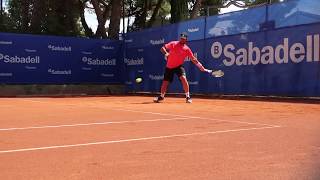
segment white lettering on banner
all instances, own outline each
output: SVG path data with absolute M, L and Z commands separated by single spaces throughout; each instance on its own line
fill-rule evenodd
M 127 39 L 126 38 L 125 43 L 132 43 L 133 41 L 133 39 Z
M 92 53 L 93 52 L 83 51 L 80 53 L 87 55 L 91 55 Z
M 125 84 L 127 85 L 131 85 L 134 84 L 130 81 L 126 81 Z
M 29 66 L 25 66 L 25 68 L 29 70 L 33 70 L 37 69 L 37 67 Z
M 70 70 L 60 70 L 48 69 L 48 73 L 55 75 L 71 75 L 72 73 L 72 71 Z
M 165 41 L 163 37 L 162 39 L 156 40 L 150 40 L 150 44 L 155 45 L 164 44 Z
M 29 49 L 25 49 L 26 52 L 33 53 L 37 52 L 37 50 Z
M 139 52 L 143 52 L 145 50 L 143 49 L 138 49 L 137 51 Z
M 115 48 L 116 47 L 108 46 L 102 46 L 102 49 L 107 50 L 114 50 Z
M 48 47 L 50 50 L 54 51 L 58 51 L 71 52 L 72 51 L 72 47 L 70 46 L 62 46 L 64 47 L 60 46 L 54 46 L 49 44 Z
M 198 85 L 200 83 L 197 81 L 193 81 L 195 82 L 189 81 L 189 83 L 188 81 L 189 85 Z
M 12 77 L 13 75 L 13 73 L 0 73 L 0 77 Z
M 293 63 L 299 63 L 305 60 L 308 62 L 316 62 L 320 61 L 319 57 L 320 53 L 319 46 L 320 48 L 320 39 L 319 33 L 315 35 L 309 35 L 306 37 L 306 41 L 305 45 L 300 42 L 290 43 L 290 38 L 284 38 L 281 44 L 274 47 L 272 46 L 265 46 L 261 48 L 255 46 L 253 42 L 248 42 L 247 48 L 242 48 L 238 49 L 232 44 L 228 44 L 223 47 L 220 42 L 214 42 L 211 47 L 211 54 L 213 58 L 219 58 L 224 55 L 223 63 L 227 66 L 237 65 L 238 66 L 246 65 L 269 64 L 286 64 L 290 61 Z
M 82 70 L 88 71 L 92 70 L 92 68 L 84 67 L 82 67 Z
M 15 56 L 11 56 L 0 53 L 0 60 L 3 60 L 4 63 L 19 64 L 39 64 L 40 62 L 40 57 L 38 56 L 33 56 L 35 57 L 30 56 L 24 57 Z
M 95 59 L 88 57 L 82 57 L 82 61 L 88 65 L 106 66 L 116 66 L 116 59 L 101 59 L 95 58 Z
M 114 77 L 114 74 L 108 74 L 102 73 L 101 76 L 104 77 Z
M 149 78 L 152 80 L 162 80 L 164 77 L 164 75 L 153 75 L 149 74 Z
M 314 61 L 320 61 L 319 57 L 320 55 L 319 51 L 320 53 L 320 47 L 319 49 L 320 43 L 319 43 L 320 41 L 319 34 L 318 34 L 314 36 L 314 49 L 313 47 L 314 51 Z
M 188 28 L 188 32 L 192 33 L 193 32 L 197 32 L 201 29 L 198 27 L 194 28 Z
M 14 43 L 11 41 L 0 41 L 0 45 L 12 45 Z
M 124 59 L 124 63 L 128 65 L 126 66 L 130 66 L 143 65 L 144 63 L 144 58 L 143 57 L 142 58 L 132 59 L 134 58 L 129 59 L 127 58 Z

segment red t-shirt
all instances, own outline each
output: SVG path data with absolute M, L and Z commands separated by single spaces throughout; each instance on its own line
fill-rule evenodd
M 169 50 L 169 54 L 166 67 L 169 68 L 174 68 L 179 66 L 183 64 L 185 59 L 188 57 L 190 58 L 194 55 L 193 54 L 190 48 L 185 44 L 182 45 L 179 41 L 172 41 L 164 45 L 167 50 Z

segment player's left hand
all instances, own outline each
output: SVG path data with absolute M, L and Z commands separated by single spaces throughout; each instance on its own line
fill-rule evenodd
M 164 57 L 167 62 L 169 54 L 169 53 L 166 53 Z

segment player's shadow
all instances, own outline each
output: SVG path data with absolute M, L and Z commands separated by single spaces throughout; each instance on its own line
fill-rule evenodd
M 133 104 L 155 104 L 155 103 L 151 101 L 152 102 L 149 101 L 147 102 L 142 102 L 130 103 Z

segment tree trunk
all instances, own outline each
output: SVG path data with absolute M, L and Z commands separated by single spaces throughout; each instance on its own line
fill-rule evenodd
M 22 0 L 21 3 L 21 31 L 25 33 L 26 32 L 28 32 L 30 20 L 29 11 L 30 2 L 27 0 Z
M 154 10 L 151 18 L 148 24 L 148 27 L 152 27 L 152 26 L 156 19 L 156 17 L 158 14 L 159 10 L 161 7 L 163 0 L 158 0 L 157 4 Z
M 93 37 L 93 32 L 92 30 L 88 25 L 85 19 L 85 3 L 87 2 L 82 2 L 81 0 L 77 0 L 79 1 L 79 7 L 80 17 L 81 23 L 85 31 L 85 35 L 88 37 Z
M 196 0 L 196 1 L 192 10 L 190 18 L 191 19 L 197 18 L 199 14 L 202 1 L 203 0 Z
M 187 0 L 172 0 L 170 1 L 171 5 L 171 23 L 176 23 L 187 19 L 188 17 L 188 9 Z
M 120 24 L 121 14 L 121 1 L 119 0 L 112 0 L 111 3 L 112 8 L 111 13 L 110 24 L 109 28 L 109 32 L 108 34 L 110 38 L 114 39 L 118 39 L 119 35 Z M 123 28 L 124 30 L 124 27 Z
M 32 12 L 30 27 L 30 32 L 36 34 L 40 34 L 43 29 L 42 26 L 43 20 L 46 14 L 47 9 L 46 8 L 46 1 L 40 0 L 35 0 Z
M 142 3 L 137 7 L 139 7 L 136 13 L 135 14 L 135 20 L 132 27 L 132 30 L 140 30 L 145 28 L 146 26 L 146 18 L 148 9 L 147 0 L 141 0 Z
M 144 29 L 146 26 L 146 20 L 148 8 L 148 0 L 144 0 L 143 12 L 142 13 L 141 20 L 139 26 Z
M 209 8 L 209 12 L 206 12 L 206 15 L 212 16 L 213 15 L 217 15 L 219 13 L 220 9 L 218 7 L 222 5 L 223 4 L 222 0 L 207 0 L 203 2 L 205 7 L 207 6 L 211 7 L 209 6 L 216 6 L 212 8 Z
M 98 23 L 97 31 L 96 32 L 95 37 L 100 38 L 105 38 L 106 36 L 106 30 L 105 26 L 106 20 L 104 18 L 104 12 L 100 9 L 99 2 L 98 0 L 91 0 L 93 6 L 95 10 L 96 15 Z
M 66 34 L 72 36 L 78 35 L 77 34 L 78 30 L 77 21 L 79 17 L 79 11 L 77 7 L 78 7 L 78 1 L 76 0 L 67 0 L 69 1 L 65 1 L 63 8 L 64 10 L 64 14 L 66 15 L 64 19 L 64 25 L 67 26 L 66 30 Z

